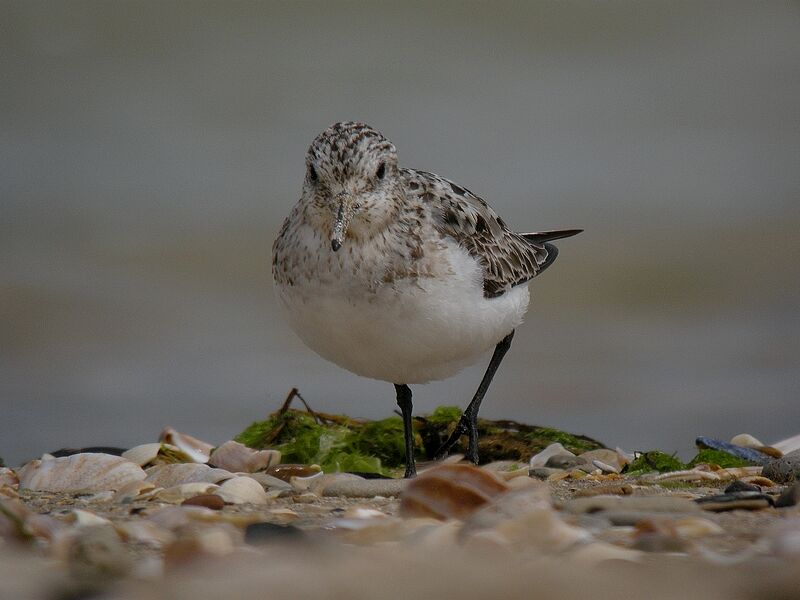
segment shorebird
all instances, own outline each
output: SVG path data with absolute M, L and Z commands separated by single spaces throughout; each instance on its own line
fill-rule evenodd
M 484 396 L 530 303 L 527 283 L 551 265 L 559 252 L 551 241 L 580 233 L 579 229 L 524 233 L 513 233 L 485 201 L 462 186 L 430 172 L 400 167 L 395 146 L 376 130 L 360 122 L 335 123 L 317 136 L 308 149 L 301 197 L 284 222 L 273 247 L 272 270 L 278 296 L 294 331 L 309 347 L 324 358 L 356 374 L 393 383 L 404 426 L 407 478 L 415 475 L 412 421 L 412 393 L 409 386 L 447 378 L 495 348 L 489 364 L 476 392 L 454 430 L 437 455 L 444 456 L 465 432 L 468 436 L 467 459 L 478 464 L 477 414 Z

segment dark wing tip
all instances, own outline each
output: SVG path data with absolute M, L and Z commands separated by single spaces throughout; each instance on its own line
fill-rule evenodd
M 584 231 L 583 229 L 566 229 L 562 230 L 553 230 L 541 232 L 523 233 L 519 234 L 527 241 L 533 243 L 542 243 L 570 237 L 574 236 Z

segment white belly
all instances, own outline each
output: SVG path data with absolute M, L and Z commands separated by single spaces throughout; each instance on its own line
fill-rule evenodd
M 278 295 L 287 312 L 291 327 L 309 347 L 323 357 L 346 369 L 362 376 L 400 384 L 422 383 L 448 377 L 474 362 L 520 324 L 527 309 L 529 293 L 526 285 L 518 286 L 498 298 L 488 299 L 483 296 L 480 266 L 464 250 L 453 244 L 447 257 L 453 267 L 446 277 L 425 277 L 395 281 L 372 290 L 355 288 L 342 282 L 321 283 L 307 280 L 300 284 L 278 287 Z

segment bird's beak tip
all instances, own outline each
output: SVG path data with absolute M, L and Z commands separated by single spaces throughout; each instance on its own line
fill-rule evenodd
M 331 240 L 331 247 L 334 252 L 338 251 L 341 247 L 341 245 L 342 245 L 340 241 L 336 239 L 332 239 L 334 240 Z

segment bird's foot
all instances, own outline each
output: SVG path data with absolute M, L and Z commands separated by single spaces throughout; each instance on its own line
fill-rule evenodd
M 448 456 L 451 449 L 459 440 L 461 436 L 469 431 L 469 421 L 466 415 L 462 415 L 454 430 L 448 438 L 437 451 L 434 456 L 435 461 L 442 460 Z

